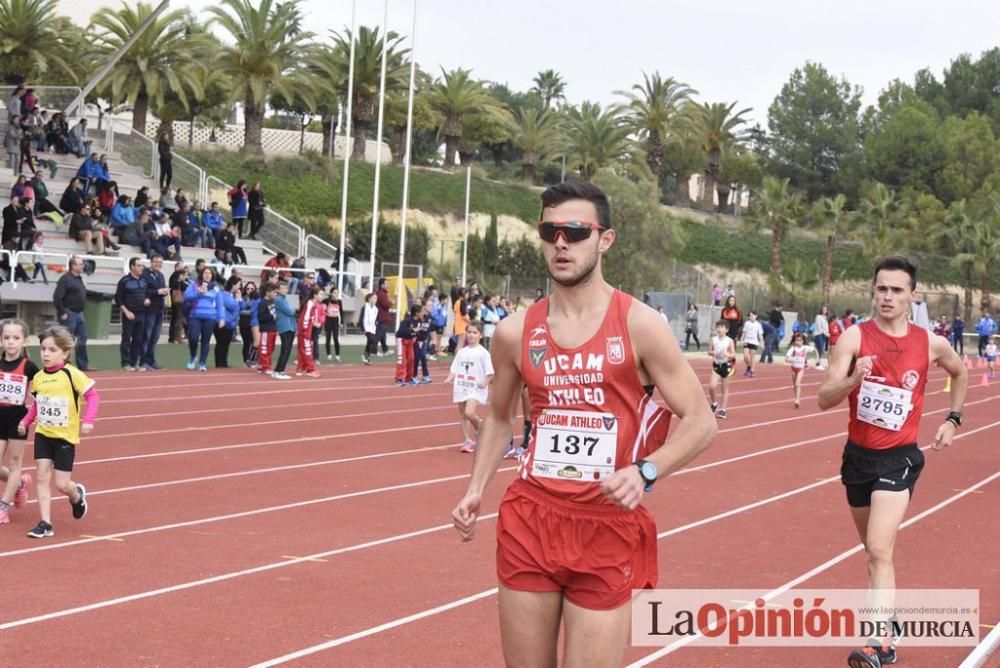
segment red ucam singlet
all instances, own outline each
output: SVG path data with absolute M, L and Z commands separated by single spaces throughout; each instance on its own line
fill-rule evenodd
M 920 420 L 922 413 L 929 361 L 929 331 L 909 322 L 907 334 L 901 337 L 894 337 L 880 330 L 873 319 L 860 324 L 861 343 L 858 357 L 876 356 L 871 373 L 849 396 L 850 419 L 848 437 L 855 444 L 874 450 L 885 450 L 917 442 Z
M 627 326 L 627 317 L 634 298 L 616 289 L 600 328 L 590 340 L 576 348 L 562 348 L 551 338 L 546 324 L 549 299 L 544 297 L 526 310 L 523 334 L 521 372 L 530 395 L 532 430 L 526 456 L 520 462 L 518 476 L 560 498 L 581 503 L 610 504 L 600 491 L 600 484 L 615 472 L 661 446 L 666 440 L 671 414 L 653 401 L 642 386 Z

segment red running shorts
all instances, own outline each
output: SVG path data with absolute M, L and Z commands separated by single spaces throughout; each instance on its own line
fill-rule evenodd
M 656 523 L 645 508 L 628 511 L 612 505 L 581 504 L 560 499 L 532 484 L 519 479 L 509 487 L 500 505 L 497 527 L 497 569 L 499 582 L 509 589 L 530 592 L 562 591 L 565 598 L 575 605 L 592 610 L 612 610 L 631 601 L 632 590 L 654 588 L 658 578 Z

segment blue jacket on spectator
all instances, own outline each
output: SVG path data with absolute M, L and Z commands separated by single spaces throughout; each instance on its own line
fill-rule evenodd
M 277 333 L 296 332 L 296 321 L 295 312 L 287 301 L 285 295 L 279 294 L 275 300 L 275 304 L 277 315 Z
M 136 314 L 144 314 L 148 311 L 144 301 L 149 298 L 150 287 L 145 276 L 136 278 L 129 273 L 122 277 L 117 284 L 114 302 L 119 306 L 123 306 Z
M 223 292 L 214 280 L 205 294 L 199 294 L 197 281 L 192 281 L 186 290 L 184 296 L 185 302 L 194 302 L 188 317 L 192 319 L 212 320 L 216 321 L 224 320 L 225 312 L 222 296 Z
M 243 303 L 242 300 L 237 300 L 231 292 L 223 292 L 221 296 L 224 312 L 225 328 L 232 330 L 236 328 L 239 318 L 239 313 Z
M 110 175 L 99 162 L 88 158 L 81 165 L 77 173 L 78 177 L 90 179 L 90 180 L 99 179 L 110 181 Z
M 249 323 L 251 327 L 259 327 L 259 308 L 261 300 L 259 297 L 255 297 L 251 302 L 249 306 L 250 310 L 250 318 Z
M 117 202 L 111 210 L 110 219 L 110 224 L 113 226 L 127 227 L 135 223 L 136 217 L 136 211 L 134 207 L 129 206 L 125 206 Z
M 225 223 L 220 212 L 214 212 L 210 210 L 203 213 L 203 221 L 205 226 L 215 232 L 217 232 L 225 227 Z

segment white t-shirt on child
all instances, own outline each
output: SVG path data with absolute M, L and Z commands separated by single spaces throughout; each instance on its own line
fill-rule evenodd
M 485 382 L 486 378 L 495 374 L 489 351 L 479 344 L 474 347 L 464 347 L 457 352 L 451 366 L 451 372 L 454 376 L 453 391 L 453 402 L 460 403 L 472 398 L 482 404 L 488 403 L 488 389 L 479 387 L 480 383 Z
M 811 345 L 804 345 L 800 346 L 790 346 L 786 353 L 786 357 L 790 362 L 793 369 L 802 369 L 806 368 L 809 354 L 816 354 L 816 348 Z

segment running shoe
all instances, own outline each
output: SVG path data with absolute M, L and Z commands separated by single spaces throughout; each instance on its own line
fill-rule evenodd
M 32 480 L 31 476 L 27 474 L 23 474 L 20 478 L 20 484 L 15 494 L 13 502 L 15 508 L 22 508 L 27 502 L 29 498 L 29 490 Z
M 342 362 L 341 361 L 341 359 L 339 355 L 335 355 L 335 361 L 338 363 Z
M 800 402 L 796 400 L 796 401 L 793 402 L 796 409 L 800 408 Z
M 312 378 L 319 378 L 321 377 L 321 373 L 317 371 L 312 371 L 314 372 L 307 372 L 305 375 Z
M 514 445 L 513 439 L 511 439 L 503 456 L 504 459 L 511 459 L 516 458 L 517 454 L 516 449 Z
M 394 382 L 397 387 L 404 387 L 408 384 L 406 382 L 401 380 L 398 380 Z
M 459 452 L 466 453 L 473 453 L 475 450 L 475 442 L 466 438 Z
M 0 506 L 0 525 L 9 524 L 10 522 L 8 508 Z
M 424 384 L 428 384 L 432 382 L 432 381 L 431 377 L 427 376 L 424 376 L 421 382 Z
M 429 361 L 437 361 L 438 359 L 436 355 L 429 355 L 428 358 Z
M 332 355 L 329 354 L 326 356 L 328 361 L 331 361 L 333 359 Z
M 710 408 L 714 416 L 718 411 L 719 404 L 716 402 L 711 402 L 710 404 Z
M 848 658 L 848 665 L 851 668 L 881 668 L 881 666 L 896 664 L 897 659 L 895 651 L 891 646 L 885 645 L 870 645 L 861 649 L 853 651 Z
M 727 414 L 725 409 L 719 409 L 716 414 L 716 417 L 721 420 L 723 420 L 727 418 Z
M 519 460 L 524 457 L 527 451 L 526 447 L 522 446 L 518 446 L 515 450 L 515 458 Z
M 136 371 L 136 368 L 131 366 L 132 365 L 122 365 L 121 369 L 124 371 L 128 372 L 132 372 Z
M 420 384 L 421 384 L 419 380 L 415 378 L 414 378 L 409 381 L 410 386 L 416 386 Z
M 141 372 L 145 372 L 150 370 L 149 366 L 145 365 L 143 365 L 132 369 Z
M 371 365 L 371 362 L 368 356 L 363 356 L 363 363 L 366 365 Z
M 54 537 L 54 530 L 52 525 L 44 521 L 40 521 L 32 530 L 27 533 L 27 537 L 37 538 Z
M 191 358 L 186 365 L 187 370 L 194 370 L 196 367 L 196 362 L 195 358 Z
M 77 483 L 76 488 L 78 496 L 78 501 L 74 502 L 71 501 L 72 511 L 73 517 L 78 520 L 83 518 L 87 514 L 88 508 L 86 497 L 86 490 L 85 486 Z
M 199 372 L 207 372 L 207 366 L 205 365 L 200 365 L 198 369 Z
M 295 376 L 299 377 L 303 376 L 305 372 L 301 370 L 297 370 L 295 373 Z
M 291 380 L 291 376 L 282 372 L 274 372 L 271 377 L 278 380 Z

